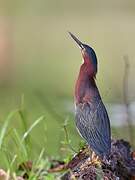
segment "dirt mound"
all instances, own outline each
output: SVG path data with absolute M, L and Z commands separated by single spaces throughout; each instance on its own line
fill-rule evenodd
M 60 163 L 60 162 L 52 167 L 49 171 L 50 172 L 57 172 L 63 170 L 67 170 L 67 172 L 60 179 L 67 180 L 77 179 L 90 180 L 102 179 L 107 180 L 134 180 L 135 178 L 135 153 L 132 149 L 129 143 L 123 140 L 112 140 L 111 153 L 107 161 L 98 161 L 93 162 L 91 161 L 91 157 L 87 146 L 83 149 L 77 154 L 76 154 L 70 162 L 66 164 Z

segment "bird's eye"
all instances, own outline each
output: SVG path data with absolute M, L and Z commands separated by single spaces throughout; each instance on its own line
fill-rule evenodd
M 82 51 L 83 55 L 86 51 L 86 50 L 83 46 Z

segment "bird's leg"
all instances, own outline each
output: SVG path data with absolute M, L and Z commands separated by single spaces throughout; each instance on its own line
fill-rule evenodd
M 97 156 L 95 152 L 90 149 L 90 147 L 89 147 L 87 152 L 90 157 L 89 159 L 88 157 L 89 164 L 93 164 L 100 165 L 101 164 L 101 160 L 99 156 L 98 155 Z
M 94 165 L 100 167 L 101 165 L 101 161 L 99 157 L 99 156 L 96 155 L 94 151 L 93 152 L 90 148 L 86 148 L 86 154 L 90 157 L 86 158 L 88 159 L 83 162 L 85 163 L 81 163 L 83 164 L 79 167 L 82 169 L 84 169 L 90 165 Z
M 91 157 L 91 164 L 93 164 L 100 165 L 101 163 L 101 161 L 98 155 L 97 156 L 93 150 Z
M 103 163 L 108 164 L 106 165 L 110 165 L 110 160 L 108 160 L 108 159 L 105 155 L 103 158 Z

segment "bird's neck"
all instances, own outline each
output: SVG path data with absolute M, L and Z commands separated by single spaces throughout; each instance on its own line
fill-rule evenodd
M 92 67 L 88 66 L 85 62 L 83 65 L 82 63 L 80 70 L 78 78 L 76 83 L 75 90 L 75 100 L 77 104 L 80 103 L 82 103 L 86 101 L 90 101 L 93 96 L 95 95 L 95 90 L 97 89 L 95 81 L 95 74 L 94 76 Z

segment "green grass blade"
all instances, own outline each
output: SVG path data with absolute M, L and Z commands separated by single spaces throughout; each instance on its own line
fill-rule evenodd
M 33 166 L 32 170 L 29 175 L 29 180 L 33 180 L 33 175 L 34 177 L 34 178 L 38 179 L 39 175 L 41 178 L 41 172 L 44 168 L 43 165 L 45 164 L 42 163 L 43 159 L 43 154 L 44 156 L 45 149 L 43 148 L 40 153 L 39 157 L 38 158 L 34 163 L 33 161 Z M 35 172 L 35 169 L 37 169 L 39 170 L 36 170 L 36 174 Z
M 11 119 L 15 114 L 17 111 L 18 110 L 11 112 L 8 116 L 3 125 L 1 128 L 0 135 L 0 150 L 1 148 L 3 143 L 4 137 L 7 131 L 8 126 Z
M 39 124 L 44 118 L 44 116 L 39 117 L 32 125 L 31 125 L 27 131 L 28 132 L 25 132 L 22 138 L 22 142 L 28 137 L 30 133 L 33 129 L 33 128 Z
M 22 162 L 26 160 L 28 160 L 28 155 L 27 150 L 25 144 L 26 143 L 23 143 L 21 138 L 16 129 L 14 129 L 14 136 L 15 134 L 14 140 L 16 144 L 16 145 L 18 148 L 17 147 L 17 152 L 18 158 L 19 156 L 22 160 Z

